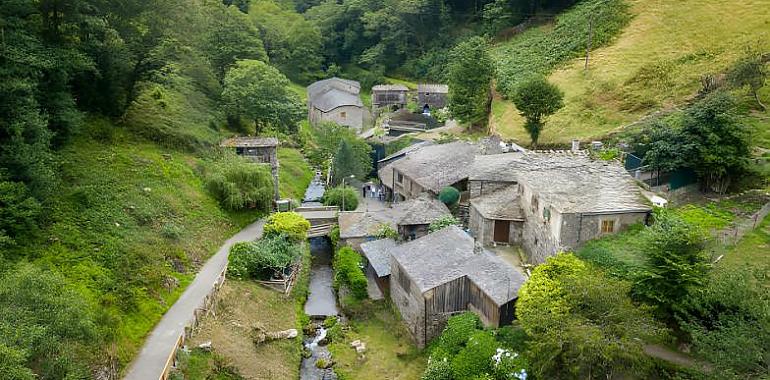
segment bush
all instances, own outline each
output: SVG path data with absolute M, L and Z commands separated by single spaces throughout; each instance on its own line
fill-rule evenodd
M 399 238 L 398 232 L 392 227 L 388 224 L 382 223 L 384 224 L 380 224 L 377 230 L 374 235 L 375 239 L 384 239 L 388 238 L 396 240 Z
M 439 338 L 439 342 L 438 347 L 450 355 L 455 355 L 463 348 L 472 334 L 482 327 L 480 319 L 474 314 L 470 312 L 466 312 L 452 317 L 448 319 L 446 327 Z
M 506 349 L 498 348 L 495 354 L 492 358 L 492 367 L 495 379 L 500 380 L 526 380 L 527 376 L 527 367 L 528 363 L 524 357 L 518 353 Z
M 38 227 L 37 223 L 40 215 L 41 207 L 37 200 L 33 198 L 25 185 L 20 182 L 3 181 L 0 175 L 0 249 L 5 245 L 14 245 L 16 239 L 27 237 L 37 231 Z
M 450 186 L 443 188 L 440 192 L 438 197 L 440 201 L 449 206 L 456 204 L 460 199 L 460 191 L 453 187 Z
M 206 184 L 208 189 L 224 208 L 232 210 L 240 210 L 250 208 L 255 208 L 262 211 L 267 212 L 271 209 L 272 201 L 274 196 L 273 179 L 269 167 L 265 165 L 255 164 L 238 157 L 229 157 L 209 167 Z
M 452 225 L 461 226 L 461 222 L 455 217 L 450 215 L 446 215 L 434 221 L 428 226 L 429 232 L 435 232 L 443 229 L 447 227 Z
M 269 215 L 264 226 L 264 232 L 265 236 L 269 236 L 284 235 L 293 241 L 297 242 L 304 241 L 307 237 L 307 233 L 310 228 L 310 224 L 306 219 L 296 212 L 280 212 Z
M 360 255 L 349 247 L 344 247 L 335 253 L 333 261 L 333 268 L 335 272 L 334 283 L 336 288 L 343 284 L 349 287 L 354 297 L 360 300 L 368 297 L 367 286 L 367 279 L 360 265 L 361 261 Z
M 347 186 L 343 187 L 339 186 L 328 190 L 324 193 L 323 200 L 323 204 L 327 206 L 339 206 L 342 211 L 351 211 L 357 209 L 358 203 L 357 192 L 353 187 Z
M 420 380 L 452 380 L 452 374 L 451 365 L 449 361 L 445 359 L 436 359 L 430 358 L 426 370 Z
M 234 277 L 243 278 L 249 278 L 261 280 L 268 280 L 275 275 L 283 273 L 284 269 L 288 267 L 295 262 L 301 253 L 301 247 L 291 242 L 283 235 L 267 236 L 260 240 L 255 242 L 245 242 L 237 243 L 231 248 L 229 260 L 228 273 Z
M 475 331 L 468 340 L 466 345 L 453 359 L 451 364 L 453 376 L 455 380 L 468 380 L 473 379 L 482 374 L 489 374 L 492 370 L 492 358 L 497 351 L 498 343 L 490 332 L 486 331 Z

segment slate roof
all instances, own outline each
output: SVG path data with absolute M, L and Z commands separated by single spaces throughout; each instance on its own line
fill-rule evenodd
M 422 293 L 452 280 L 465 276 L 467 272 L 466 263 L 474 254 L 474 239 L 457 226 L 450 226 L 443 229 L 398 246 L 391 251 L 394 260 L 400 264 Z
M 438 219 L 444 216 L 451 215 L 450 211 L 445 204 L 429 194 L 423 193 L 416 198 L 410 199 L 403 202 L 396 203 L 394 207 L 400 209 L 401 216 L 395 221 L 399 225 L 416 225 L 429 224 Z
M 496 155 L 477 156 L 470 170 L 470 180 L 498 181 L 515 181 L 530 187 L 539 196 L 541 205 L 548 204 L 563 213 L 594 213 L 629 212 L 634 211 L 643 212 L 651 210 L 633 179 L 618 163 L 592 159 L 584 154 L 575 154 L 567 152 L 541 153 L 534 152 L 519 152 Z
M 390 251 L 397 246 L 395 240 L 387 238 L 368 242 L 361 244 L 361 250 L 373 268 L 378 277 L 382 277 L 389 276 L 391 272 L 390 265 L 390 260 L 391 256 Z
M 450 215 L 448 208 L 441 202 L 428 194 L 421 194 L 419 197 L 402 202 L 394 203 L 391 207 L 376 211 L 340 212 L 338 218 L 341 238 L 345 239 L 350 238 L 369 237 L 377 234 L 383 223 L 396 230 L 401 225 L 429 224 L 445 215 Z
M 491 193 L 485 194 L 479 197 L 473 198 L 470 202 L 473 207 L 480 212 L 485 219 L 502 220 L 518 220 L 523 221 L 525 217 L 520 205 L 519 200 L 518 188 L 515 186 L 509 186 Z
M 399 157 L 400 156 L 404 156 L 408 153 L 429 145 L 435 144 L 431 141 L 427 140 L 425 141 L 420 141 L 404 148 L 386 157 L 379 160 L 378 163 L 385 163 Z
M 468 278 L 492 300 L 496 303 L 498 307 L 503 305 L 512 300 L 518 298 L 518 291 L 527 279 L 520 272 L 504 261 L 492 253 L 487 251 L 483 251 L 467 262 L 466 266 Z
M 425 92 L 430 93 L 448 93 L 448 85 L 444 84 L 418 84 L 418 92 L 423 93 Z
M 474 253 L 475 240 L 457 226 L 450 226 L 441 230 L 395 247 L 391 249 L 393 260 L 399 264 L 414 282 L 422 293 L 453 280 L 466 276 L 499 306 L 517 298 L 519 289 L 525 281 L 524 276 L 511 266 L 490 252 L 483 250 L 478 253 Z
M 275 147 L 279 145 L 279 140 L 275 138 L 271 137 L 263 137 L 241 136 L 229 138 L 221 142 L 220 146 L 227 147 Z
M 335 88 L 331 88 L 321 92 L 312 100 L 312 106 L 324 112 L 328 112 L 336 108 L 344 106 L 350 106 L 363 107 L 363 104 L 359 96 L 355 94 Z
M 386 186 L 391 187 L 393 182 L 393 172 L 394 168 L 413 180 L 425 189 L 438 193 L 442 188 L 453 184 L 467 177 L 467 171 L 477 154 L 482 154 L 482 145 L 465 141 L 456 141 L 451 143 L 421 146 L 417 149 L 408 152 L 404 157 L 381 168 L 378 172 L 380 178 Z
M 360 82 L 334 77 L 328 79 L 320 80 L 313 83 L 307 87 L 308 94 L 308 98 L 312 100 L 320 93 L 330 88 L 334 88 L 353 93 L 357 95 L 360 93 Z
M 376 85 L 372 87 L 372 92 L 379 91 L 385 91 L 404 92 L 409 90 L 406 86 L 399 84 L 382 84 L 380 85 Z

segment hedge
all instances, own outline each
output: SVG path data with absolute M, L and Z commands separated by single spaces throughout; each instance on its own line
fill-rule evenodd
M 338 288 L 341 284 L 345 284 L 352 292 L 356 299 L 364 299 L 368 297 L 367 286 L 367 279 L 363 271 L 360 266 L 361 260 L 360 255 L 349 247 L 343 247 L 335 253 L 333 263 L 333 268 L 335 272 L 334 282 L 334 286 Z
M 310 228 L 310 223 L 303 217 L 299 214 L 294 212 L 279 212 L 269 216 L 264 226 L 264 232 L 265 236 L 285 235 L 290 239 L 294 241 L 304 241 L 307 237 L 307 233 Z

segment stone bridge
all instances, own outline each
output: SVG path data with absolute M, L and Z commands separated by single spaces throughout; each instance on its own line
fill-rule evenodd
M 338 222 L 337 216 L 339 211 L 338 206 L 302 206 L 293 210 L 301 215 L 309 221 L 312 226 L 308 232 L 308 238 L 324 236 L 328 236 L 333 228 Z

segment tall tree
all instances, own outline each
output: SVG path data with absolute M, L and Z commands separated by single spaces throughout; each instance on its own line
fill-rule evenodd
M 768 73 L 766 66 L 769 59 L 770 61 L 770 55 L 764 58 L 758 54 L 752 54 L 738 61 L 728 74 L 728 78 L 732 84 L 738 87 L 743 87 L 748 86 L 757 104 L 763 110 L 767 110 L 766 106 L 762 103 L 758 93 L 759 89 L 763 87 L 767 77 Z
M 257 60 L 267 62 L 267 55 L 258 31 L 251 22 L 248 17 L 233 6 L 228 7 L 215 7 L 216 17 L 212 17 L 212 25 L 205 38 L 205 53 L 211 62 L 217 75 L 222 78 L 226 70 L 238 60 L 246 59 Z
M 487 41 L 481 37 L 473 37 L 457 45 L 450 54 L 450 60 L 448 77 L 449 93 L 449 108 L 453 116 L 463 122 L 469 124 L 471 128 L 480 128 L 486 125 L 491 107 L 491 83 L 494 73 L 494 68 L 492 60 L 489 54 Z
M 340 185 L 343 179 L 352 175 L 362 179 L 363 172 L 358 161 L 355 158 L 353 150 L 347 140 L 343 139 L 340 143 L 334 158 L 332 166 L 333 170 L 333 181 L 335 185 Z
M 514 103 L 519 110 L 521 115 L 526 118 L 524 126 L 531 138 L 532 146 L 536 147 L 545 123 L 544 118 L 554 113 L 563 107 L 563 93 L 554 85 L 550 83 L 542 76 L 534 76 L 521 84 L 516 90 L 512 99 Z
M 230 115 L 242 117 L 254 121 L 257 134 L 261 133 L 265 127 L 273 127 L 287 134 L 296 131 L 297 125 L 305 116 L 305 109 L 298 96 L 288 89 L 289 83 L 288 79 L 276 69 L 263 62 L 254 60 L 243 60 L 237 62 L 225 75 L 222 98 L 226 112 Z

